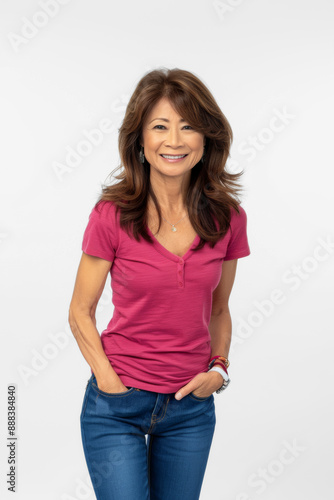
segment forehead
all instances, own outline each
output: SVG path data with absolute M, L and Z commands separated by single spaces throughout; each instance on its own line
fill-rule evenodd
M 179 114 L 172 105 L 172 103 L 165 97 L 163 97 L 154 105 L 150 112 L 148 116 L 148 120 L 152 120 L 156 117 L 162 117 L 166 118 L 170 117 L 174 115 L 180 116 Z

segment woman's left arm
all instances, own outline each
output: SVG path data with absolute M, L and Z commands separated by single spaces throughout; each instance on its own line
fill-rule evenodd
M 234 259 L 232 260 L 224 261 L 222 265 L 222 272 L 219 284 L 213 292 L 212 301 L 212 311 L 209 326 L 209 330 L 211 338 L 211 357 L 220 355 L 228 358 L 231 341 L 232 331 L 232 322 L 229 307 L 229 299 L 235 279 L 238 259 Z
M 218 355 L 225 356 L 227 359 L 231 341 L 232 325 L 228 302 L 233 285 L 236 273 L 237 259 L 223 261 L 221 277 L 218 285 L 215 289 L 213 293 L 211 316 L 209 324 L 209 330 L 211 338 L 211 357 Z M 180 399 L 191 392 L 197 390 L 193 393 L 200 397 L 205 397 L 221 387 L 223 380 L 221 375 L 215 371 L 197 374 L 189 383 L 179 389 L 175 395 L 176 399 Z

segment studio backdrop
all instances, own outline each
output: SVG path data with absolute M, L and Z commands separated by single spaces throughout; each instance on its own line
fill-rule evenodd
M 68 324 L 68 310 L 80 257 L 84 229 L 103 184 L 116 182 L 110 174 L 120 163 L 117 139 L 127 103 L 140 77 L 154 68 L 179 68 L 193 72 L 207 85 L 232 126 L 234 138 L 227 169 L 231 172 L 243 171 L 241 202 L 247 213 L 247 227 L 251 256 L 239 260 L 230 305 L 233 326 L 229 388 L 215 397 L 217 424 L 201 494 L 202 500 L 326 500 L 333 497 L 333 393 L 332 389 L 334 241 L 333 208 L 333 24 L 334 4 L 328 0 L 283 0 L 279 1 L 251 0 L 175 0 L 156 2 L 149 0 L 119 2 L 78 0 L 24 0 L 1 3 L 0 90 L 1 128 L 0 239 L 1 283 L 1 425 L 0 498 L 23 500 L 91 500 L 95 498 L 82 449 L 79 416 L 90 369 L 78 347 Z M 112 316 L 113 308 L 109 275 L 96 312 L 98 330 L 101 334 Z

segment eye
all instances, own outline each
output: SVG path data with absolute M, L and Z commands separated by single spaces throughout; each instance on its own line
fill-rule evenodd
M 166 126 L 161 125 L 157 125 L 152 128 L 155 129 L 158 127 L 166 128 L 164 127 Z M 188 129 L 193 129 L 191 126 L 187 125 L 182 128 L 188 127 Z M 160 130 L 162 129 L 157 129 Z

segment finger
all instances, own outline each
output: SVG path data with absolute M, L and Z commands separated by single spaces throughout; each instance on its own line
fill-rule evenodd
M 175 399 L 179 400 L 186 396 L 187 395 L 193 390 L 196 390 L 188 386 L 185 386 L 180 389 L 180 391 L 179 389 L 175 395 Z

